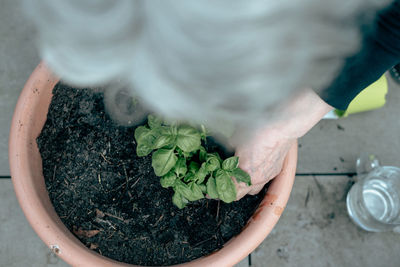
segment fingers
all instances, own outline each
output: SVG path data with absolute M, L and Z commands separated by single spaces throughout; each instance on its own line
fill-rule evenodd
M 252 185 L 248 186 L 242 182 L 238 184 L 234 178 L 237 191 L 237 201 L 247 194 L 254 195 L 259 193 L 267 182 L 278 175 L 281 171 L 285 157 L 291 146 L 295 140 L 285 138 L 281 138 L 273 133 L 268 132 L 262 134 L 249 142 L 249 143 L 243 146 L 237 147 L 235 154 L 239 157 L 239 167 L 250 175 Z
M 235 182 L 237 192 L 237 196 L 236 201 L 240 200 L 242 198 L 246 195 L 248 194 L 252 195 L 256 195 L 257 194 L 262 190 L 266 183 L 249 186 L 248 186 L 244 183 L 237 183 L 237 182 L 233 177 L 234 184 Z
M 245 185 L 247 184 L 241 183 L 238 185 L 237 186 L 237 196 L 236 201 L 239 200 L 248 194 L 251 195 L 255 195 L 259 193 L 263 188 L 265 185 L 265 183 L 256 185 L 249 186 Z
M 251 190 L 249 190 L 248 194 L 252 195 L 256 195 L 257 194 L 262 190 L 265 185 L 265 183 L 263 184 L 251 186 Z
M 240 200 L 243 197 L 250 191 L 251 186 L 248 186 L 244 183 L 238 183 L 234 177 L 232 177 L 232 179 L 236 187 L 237 194 L 236 201 Z

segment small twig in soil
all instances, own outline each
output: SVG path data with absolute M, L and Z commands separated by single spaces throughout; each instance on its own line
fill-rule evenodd
M 119 231 L 118 230 L 118 234 L 119 234 L 121 238 L 126 236 L 125 235 L 123 232 Z
M 108 163 L 112 165 L 114 164 L 108 160 L 106 159 L 108 158 L 104 157 L 106 156 L 101 153 L 99 153 L 104 160 Z
M 95 210 L 96 214 L 96 217 L 101 218 L 103 218 L 105 216 L 104 212 L 103 212 L 100 210 L 96 208 Z
M 167 246 L 166 248 L 167 254 L 170 259 L 172 256 L 169 251 Z
M 216 236 L 215 235 L 213 236 L 212 237 L 202 241 L 191 247 L 193 247 L 194 248 L 200 245 L 213 239 L 216 239 Z
M 105 190 L 104 186 L 103 188 L 100 172 L 98 175 L 98 181 L 103 190 L 103 191 L 107 192 L 107 190 Z
M 157 226 L 159 222 L 163 219 L 164 215 L 162 214 L 158 220 L 157 220 L 153 226 L 153 227 Z
M 98 174 L 98 181 L 100 185 L 102 185 L 101 182 L 101 176 L 102 175 Z
M 65 191 L 63 191 L 59 196 L 58 194 L 57 199 L 61 198 L 65 193 Z
M 109 226 L 115 230 L 116 230 L 116 228 L 112 223 L 107 220 L 104 220 L 96 217 L 94 220 L 95 222 L 108 224 Z
M 129 180 L 128 176 L 125 166 L 126 165 L 122 162 L 121 162 L 124 172 L 126 180 L 126 182 L 125 193 L 128 189 L 129 185 Z
M 54 182 L 56 171 L 57 165 L 54 166 L 54 167 L 52 179 Z
M 118 191 L 127 184 L 125 183 L 127 182 L 125 182 L 121 184 L 117 187 L 111 190 L 112 191 Z
M 132 188 L 138 183 L 141 178 L 140 176 L 131 187 Z
M 99 189 L 94 185 L 89 186 L 94 190 L 97 191 Z
M 114 231 L 110 234 L 112 235 L 110 235 L 105 239 L 109 239 L 117 232 L 115 231 Z
M 113 218 L 117 219 L 124 222 L 125 220 L 122 218 L 112 214 L 106 212 L 102 212 L 105 213 L 103 214 Z
M 216 221 L 218 221 L 219 217 L 220 202 L 220 201 L 219 199 L 218 201 L 217 210 Z
M 73 213 L 74 213 L 76 209 L 76 207 L 74 207 L 74 208 L 68 215 L 65 219 L 66 221 L 72 214 Z
M 224 242 L 221 235 L 220 231 L 219 230 L 219 234 L 216 235 L 216 237 L 215 241 L 217 245 L 219 244 L 223 244 Z
M 145 237 L 141 237 L 132 239 L 130 239 L 134 241 L 141 240 L 145 240 L 150 238 L 146 236 L 143 236 Z

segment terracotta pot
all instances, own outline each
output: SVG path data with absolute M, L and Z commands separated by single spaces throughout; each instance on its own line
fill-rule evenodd
M 58 80 L 42 62 L 34 71 L 27 82 L 19 98 L 12 121 L 9 145 L 9 156 L 12 179 L 18 200 L 28 221 L 44 243 L 66 262 L 74 266 L 133 266 L 109 259 L 98 254 L 85 247 L 64 225 L 56 213 L 50 201 L 45 185 L 42 169 L 42 163 L 36 141 L 45 122 L 52 95 L 52 90 Z M 297 143 L 290 151 L 285 161 L 282 173 L 273 180 L 263 201 L 247 225 L 238 236 L 231 239 L 222 249 L 207 256 L 185 264 L 183 266 L 231 266 L 237 263 L 248 255 L 265 239 L 277 222 L 288 200 L 294 180 L 297 157 Z

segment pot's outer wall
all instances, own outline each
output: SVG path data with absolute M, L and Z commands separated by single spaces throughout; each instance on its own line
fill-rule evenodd
M 85 247 L 63 224 L 52 206 L 45 186 L 42 168 L 42 163 L 36 140 L 45 122 L 52 95 L 52 90 L 59 79 L 53 75 L 44 63 L 40 63 L 28 80 L 19 98 L 14 114 L 11 127 L 9 145 L 9 155 L 11 175 L 17 197 L 25 215 L 34 230 L 50 249 L 68 263 L 74 266 L 134 266 L 109 259 L 98 254 Z M 297 142 L 291 149 L 285 161 L 282 173 L 273 180 L 263 201 L 241 234 L 233 238 L 220 250 L 207 256 L 179 266 L 213 266 L 217 267 L 226 266 L 232 266 L 239 262 L 255 249 L 268 235 L 277 222 L 288 200 L 293 185 L 297 160 Z

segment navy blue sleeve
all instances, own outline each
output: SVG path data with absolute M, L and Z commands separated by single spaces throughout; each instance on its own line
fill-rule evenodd
M 346 110 L 351 101 L 364 89 L 374 82 L 389 69 L 400 62 L 400 0 L 395 0 L 391 5 L 377 13 L 372 29 L 364 33 L 362 44 L 359 51 L 354 55 L 345 60 L 343 67 L 331 84 L 319 93 L 323 100 L 332 106 L 340 110 Z

